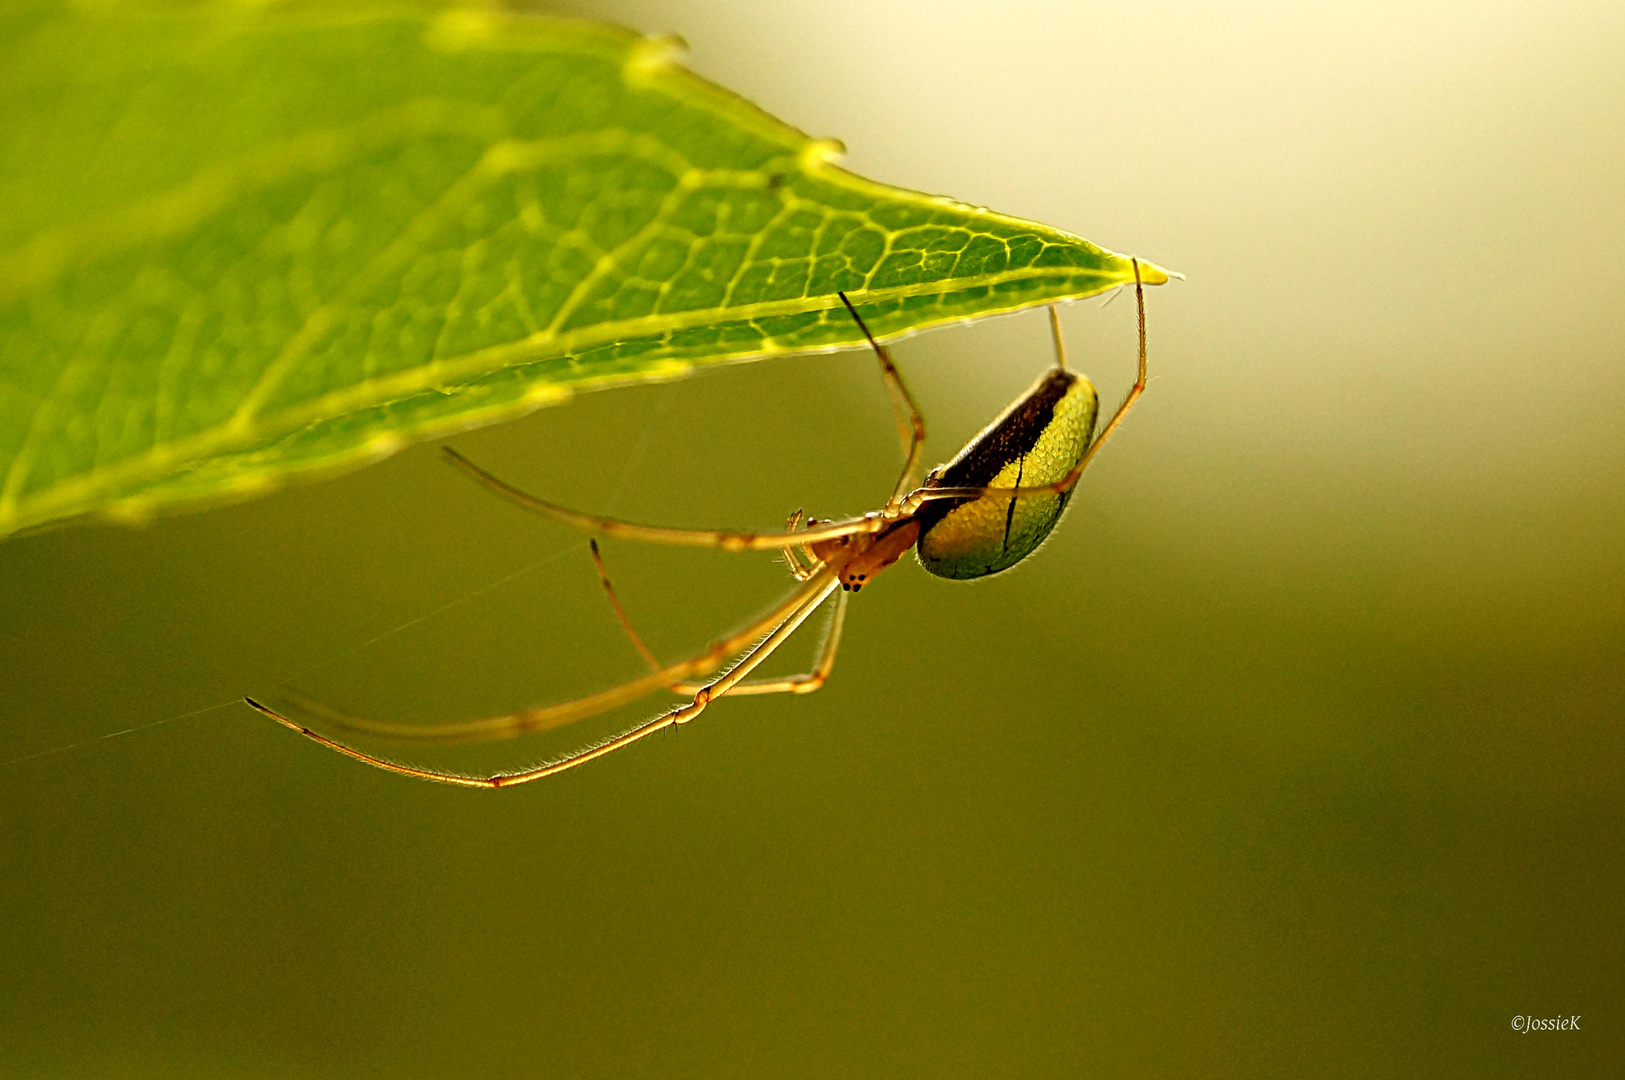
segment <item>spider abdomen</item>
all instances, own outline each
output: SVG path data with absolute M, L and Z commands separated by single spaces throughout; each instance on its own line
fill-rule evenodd
M 1098 407 L 1097 393 L 1088 378 L 1058 366 L 1045 374 L 1033 387 L 964 447 L 956 457 L 927 476 L 926 487 L 1029 487 L 1058 482 L 1080 461 L 1092 438 Z M 942 578 L 969 579 L 1001 572 L 1027 557 L 1043 542 L 1058 521 L 1070 496 L 1070 492 L 1005 498 L 993 495 L 974 498 L 937 500 L 923 504 L 917 517 L 922 525 L 916 552 L 924 569 Z

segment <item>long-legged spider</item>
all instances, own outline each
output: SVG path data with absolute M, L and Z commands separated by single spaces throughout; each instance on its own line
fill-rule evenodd
M 660 665 L 624 615 L 593 541 L 592 555 L 616 617 L 653 670 L 643 676 L 578 699 L 489 718 L 426 726 L 365 719 L 290 694 L 301 711 L 338 729 L 404 741 L 446 743 L 500 739 L 563 726 L 668 688 L 691 700 L 613 737 L 534 768 L 482 777 L 401 764 L 349 747 L 249 698 L 247 704 L 295 731 L 359 761 L 399 774 L 468 787 L 501 788 L 551 776 L 611 753 L 670 726 L 687 724 L 723 695 L 811 692 L 822 686 L 833 666 L 849 597 L 914 546 L 923 568 L 940 577 L 967 579 L 998 573 L 1030 555 L 1054 528 L 1078 479 L 1146 387 L 1146 336 L 1143 291 L 1137 259 L 1134 264 L 1138 341 L 1138 376 L 1117 411 L 1093 439 L 1099 400 L 1088 378 L 1068 368 L 1057 310 L 1049 307 L 1057 363 L 953 458 L 916 481 L 926 428 L 918 408 L 885 348 L 876 342 L 846 294 L 838 294 L 873 347 L 896 414 L 906 461 L 891 496 L 881 509 L 852 520 L 820 522 L 792 515 L 783 534 L 681 529 L 637 524 L 573 511 L 520 491 L 446 447 L 446 457 L 481 483 L 519 505 L 588 532 L 659 543 L 783 553 L 800 587 L 757 622 L 678 663 Z M 841 590 L 828 637 L 812 672 L 785 678 L 750 680 L 747 676 L 785 642 L 837 588 Z M 693 682 L 738 655 L 737 663 L 709 682 Z

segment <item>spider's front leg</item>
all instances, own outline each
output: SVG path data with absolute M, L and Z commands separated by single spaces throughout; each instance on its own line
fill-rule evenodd
M 844 536 L 881 532 L 888 523 L 880 513 L 842 522 L 828 522 L 799 532 L 767 533 L 673 528 L 632 523 L 618 519 L 579 512 L 539 498 L 503 481 L 449 447 L 441 447 L 446 458 L 489 489 L 520 506 L 587 532 L 649 542 L 686 546 L 712 547 L 732 551 L 772 551 L 789 549 Z

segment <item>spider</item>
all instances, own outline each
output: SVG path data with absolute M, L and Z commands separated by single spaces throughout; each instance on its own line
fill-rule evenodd
M 812 692 L 822 687 L 833 667 L 849 598 L 913 547 L 926 571 L 945 578 L 969 579 L 1005 571 L 1035 551 L 1056 525 L 1080 476 L 1146 387 L 1146 327 L 1140 266 L 1133 260 L 1138 330 L 1138 376 L 1114 415 L 1093 439 L 1098 409 L 1097 393 L 1088 378 L 1067 367 L 1057 308 L 1049 308 L 1056 364 L 950 460 L 916 481 L 925 435 L 924 419 L 886 349 L 876 341 L 846 293 L 838 294 L 873 349 L 896 414 L 905 463 L 891 496 L 880 510 L 842 521 L 818 521 L 794 512 L 781 534 L 654 527 L 578 512 L 528 494 L 486 471 L 448 446 L 445 457 L 480 483 L 523 507 L 591 533 L 650 542 L 721 548 L 728 551 L 781 551 L 800 587 L 757 622 L 678 663 L 661 665 L 632 627 L 607 575 L 594 538 L 591 554 L 614 614 L 652 671 L 641 677 L 578 699 L 495 717 L 427 726 L 363 719 L 290 694 L 299 709 L 337 729 L 405 741 L 448 743 L 499 739 L 555 728 L 668 689 L 690 700 L 611 738 L 534 767 L 484 777 L 406 765 L 364 752 L 314 730 L 248 697 L 244 702 L 283 725 L 355 760 L 401 775 L 467 787 L 503 788 L 552 776 L 614 752 L 668 727 L 689 723 L 721 696 Z M 831 630 L 811 672 L 783 678 L 749 680 L 750 673 L 772 654 L 838 589 Z M 740 658 L 720 676 L 703 682 L 692 681 L 717 671 L 733 656 Z

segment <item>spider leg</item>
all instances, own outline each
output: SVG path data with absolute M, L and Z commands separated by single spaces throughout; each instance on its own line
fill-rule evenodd
M 771 632 L 745 654 L 730 671 L 697 691 L 692 701 L 640 724 L 619 735 L 531 769 L 482 777 L 410 766 L 362 752 L 309 729 L 249 698 L 245 702 L 278 722 L 342 754 L 384 770 L 411 777 L 469 787 L 500 788 L 536 780 L 568 770 L 622 748 L 667 727 L 688 722 L 703 712 L 709 703 L 735 689 L 749 672 L 774 652 L 788 638 L 839 584 L 834 570 L 825 566 L 777 612 L 728 641 L 752 637 L 772 625 Z M 695 665 L 713 664 L 711 650 L 684 663 Z M 661 677 L 685 665 L 679 664 L 653 674 Z M 625 685 L 637 685 L 650 681 L 646 678 Z M 790 611 L 775 623 L 775 619 L 788 607 Z
M 609 602 L 617 619 L 634 646 L 652 670 L 660 670 L 661 665 L 654 655 L 634 629 L 608 576 L 595 538 L 589 540 L 589 547 L 596 570 Z
M 735 685 L 730 693 L 737 695 L 755 695 L 784 692 L 807 693 L 817 690 L 823 685 L 832 669 L 844 622 L 848 594 L 843 591 L 837 599 L 836 611 L 828 633 L 821 648 L 819 659 L 811 672 L 778 679 L 750 680 Z M 610 581 L 595 540 L 589 542 L 596 569 L 621 626 L 652 670 L 660 670 L 661 665 L 633 627 Z M 693 695 L 699 691 L 702 684 L 674 682 L 667 687 L 675 693 Z M 799 510 L 792 520 L 798 520 Z M 812 571 L 806 571 L 804 576 L 810 576 Z
M 1056 366 L 1063 369 L 1067 367 L 1065 347 L 1057 305 L 1049 304 L 1048 310 L 1056 358 Z
M 807 694 L 820 689 L 827 680 L 833 668 L 843 629 L 849 593 L 842 591 L 837 595 L 835 614 L 813 670 L 807 673 L 772 679 L 746 680 L 733 686 L 730 693 L 737 696 L 783 693 Z M 690 684 L 681 684 L 673 689 L 684 694 L 698 692 L 699 686 Z
M 842 291 L 839 296 L 868 340 L 880 363 L 882 376 L 897 419 L 899 435 L 905 457 L 905 463 L 888 505 L 894 505 L 917 484 L 920 460 L 926 435 L 925 423 L 917 404 L 885 348 L 878 343 L 846 294 Z
M 1118 427 L 1130 409 L 1144 391 L 1147 383 L 1147 361 L 1146 328 L 1143 292 L 1137 260 L 1134 260 L 1138 331 L 1138 365 L 1137 378 L 1117 410 L 1072 469 L 1062 479 L 1047 485 L 1011 488 L 965 487 L 956 488 L 942 487 L 919 488 L 908 494 L 897 506 L 904 517 L 914 513 L 926 502 L 943 499 L 977 498 L 994 495 L 1004 498 L 1063 493 L 1074 486 L 1107 439 Z
M 693 711 L 676 721 L 684 724 L 700 712 L 708 702 L 749 685 L 745 680 L 748 674 L 782 645 L 839 585 L 838 569 L 826 564 L 809 580 L 808 601 L 788 617 L 723 675 L 697 690 L 692 704 L 676 711 L 681 714 L 692 707 Z M 820 667 L 833 665 L 833 653 L 826 642 L 826 656 L 820 660 Z M 762 686 L 789 680 L 771 680 L 753 685 Z M 844 603 L 838 606 L 838 614 L 844 611 Z
M 797 614 L 820 589 L 833 578 L 834 572 L 826 567 L 770 612 L 743 630 L 717 641 L 698 654 L 619 685 L 566 702 L 526 709 L 499 716 L 443 724 L 425 725 L 377 720 L 348 714 L 284 688 L 278 692 L 293 709 L 320 722 L 352 732 L 413 743 L 457 743 L 498 740 L 560 727 L 604 712 L 665 689 L 675 683 L 714 671 L 728 658 L 748 648 L 764 634 Z M 267 715 L 277 715 L 260 703 L 249 702 Z
M 793 576 L 799 581 L 805 581 L 812 571 L 808 564 L 803 561 L 801 555 L 808 554 L 805 547 L 786 547 L 783 551 L 783 557 Z M 803 519 L 803 510 L 798 508 L 788 519 L 785 528 L 786 533 L 794 532 Z M 813 522 L 809 518 L 809 526 Z
M 680 529 L 631 523 L 612 518 L 581 513 L 538 498 L 496 477 L 449 447 L 442 447 L 443 452 L 448 459 L 494 492 L 525 508 L 585 531 L 643 541 L 688 546 L 717 547 L 731 551 L 773 551 L 849 535 L 880 532 L 891 524 L 883 515 L 871 515 L 843 522 L 826 524 L 796 533 L 761 533 Z
M 1137 259 L 1132 260 L 1135 277 L 1135 292 L 1137 305 L 1138 361 L 1137 377 L 1117 410 L 1077 464 L 1063 481 L 1064 486 L 1059 490 L 1065 490 L 1074 484 L 1102 445 L 1118 427 L 1128 412 L 1145 390 L 1147 383 L 1147 362 L 1146 321 L 1143 288 Z
M 795 548 L 786 548 L 786 555 L 793 553 L 797 561 L 804 564 L 804 575 L 809 577 L 816 569 L 820 560 L 805 543 Z M 805 523 L 805 529 L 812 529 L 820 525 L 819 520 L 809 516 Z M 826 520 L 822 524 L 827 525 L 832 524 L 832 520 Z M 803 576 L 797 580 L 804 580 Z

